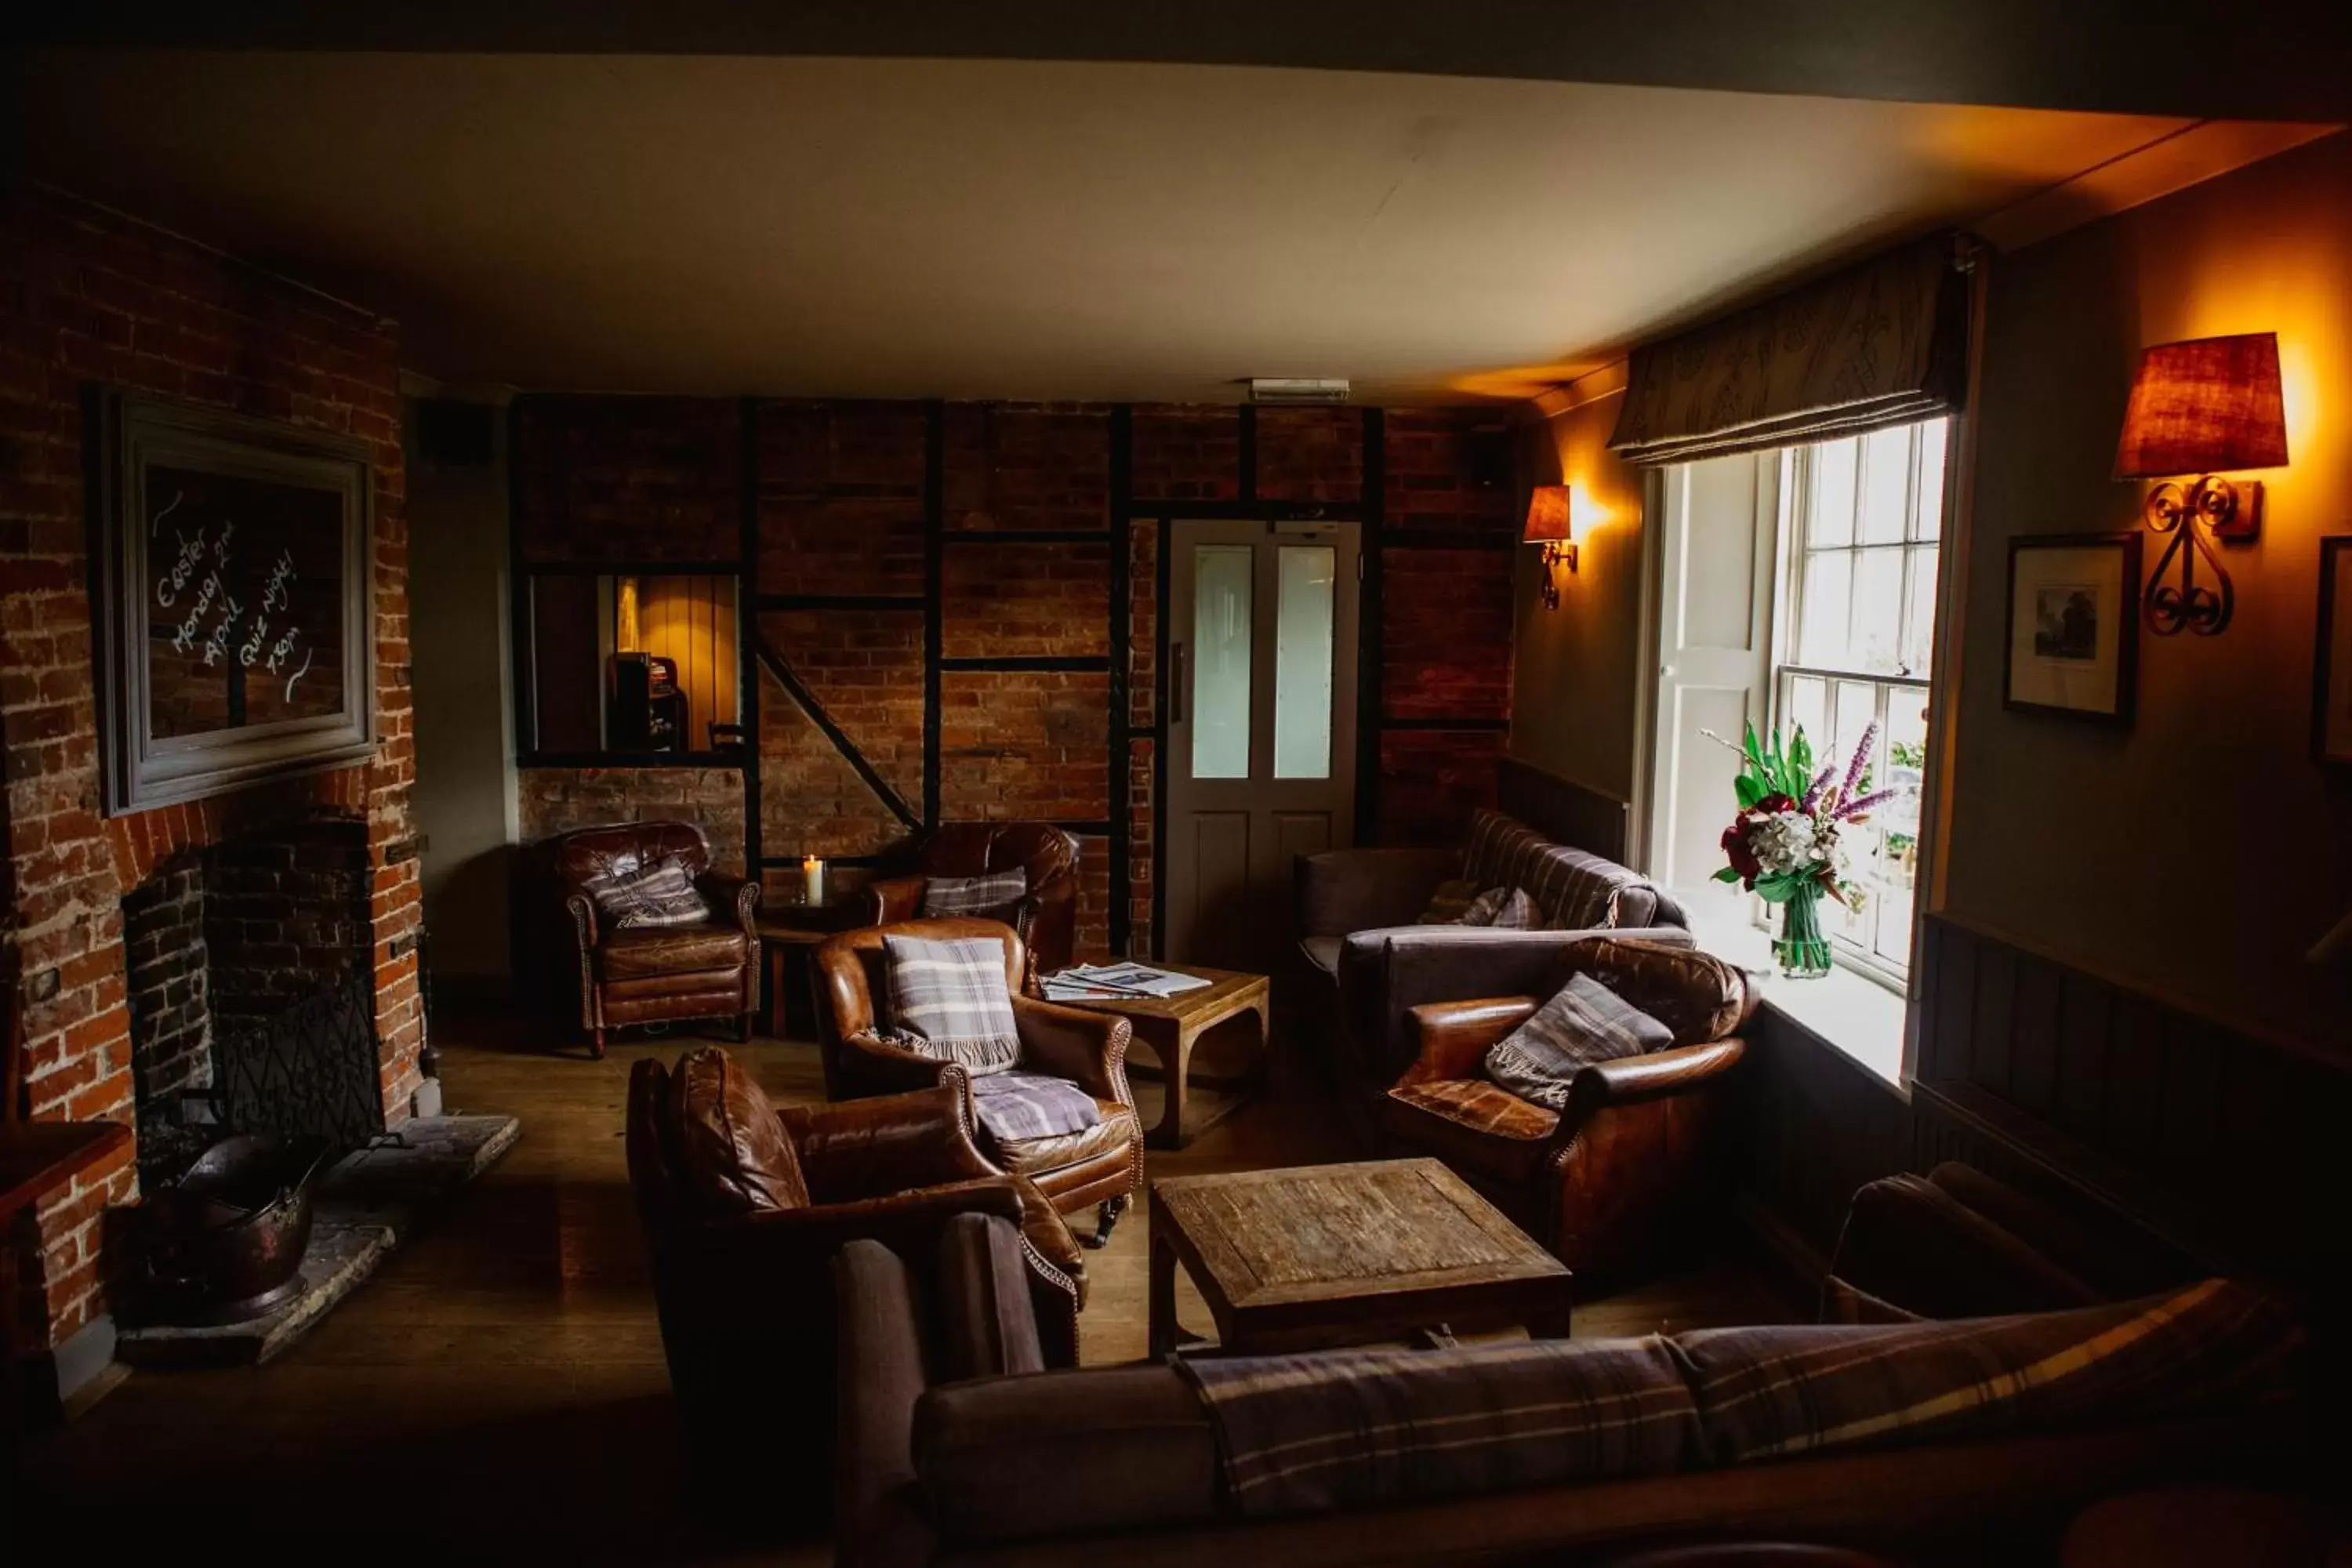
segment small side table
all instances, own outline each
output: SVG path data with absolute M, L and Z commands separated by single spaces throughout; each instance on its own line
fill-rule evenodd
M 1245 1103 L 1239 1091 L 1254 1090 L 1264 1078 L 1270 1019 L 1270 982 L 1265 975 L 1156 963 L 1154 967 L 1210 981 L 1210 984 L 1166 997 L 1144 996 L 1073 1000 L 1060 1005 L 1123 1016 L 1158 1059 L 1159 1068 L 1129 1067 L 1134 1077 L 1160 1077 L 1166 1085 L 1165 1103 L 1159 1122 L 1146 1134 L 1149 1146 L 1178 1151 Z M 1192 1079 L 1190 1061 L 1198 1040 L 1222 1026 L 1245 1016 L 1255 1017 L 1255 1037 L 1248 1072 L 1238 1076 Z M 1188 1081 L 1208 1088 L 1236 1090 L 1236 1097 L 1192 1128 L 1185 1125 Z
M 766 991 L 767 1030 L 773 1038 L 789 1037 L 789 996 L 796 981 L 807 999 L 813 1020 L 814 1008 L 814 949 L 829 937 L 862 923 L 868 904 L 859 892 L 851 890 L 816 904 L 796 903 L 761 906 L 755 923 L 761 943 Z

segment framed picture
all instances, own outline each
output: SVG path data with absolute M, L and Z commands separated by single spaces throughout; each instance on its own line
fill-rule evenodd
M 374 746 L 371 477 L 364 443 L 271 421 L 138 396 L 112 394 L 98 403 L 103 456 L 93 510 L 107 812 L 113 816 L 204 796 L 271 776 L 347 765 L 368 758 Z
M 2136 530 L 2116 532 L 2029 536 L 2011 539 L 2009 562 L 2004 705 L 2012 710 L 2056 713 L 2125 725 L 2132 721 L 2137 682 L 2142 537 Z
M 2320 541 L 2320 590 L 2313 701 L 2312 746 L 2314 757 L 2326 763 L 2352 769 L 2352 534 L 2325 538 Z

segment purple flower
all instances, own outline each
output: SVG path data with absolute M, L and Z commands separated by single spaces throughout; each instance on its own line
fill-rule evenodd
M 1861 783 L 1872 754 L 1878 730 L 1878 723 L 1874 720 L 1866 728 L 1853 753 L 1846 773 L 1838 790 L 1839 798 L 1850 797 Z
M 1843 805 L 1834 815 L 1841 821 L 1856 820 L 1878 805 L 1895 798 L 1900 792 L 1892 788 L 1875 792 Z
M 1821 803 L 1825 787 L 1834 770 L 1834 763 L 1823 764 L 1813 779 L 1799 808 L 1808 814 L 1813 813 Z

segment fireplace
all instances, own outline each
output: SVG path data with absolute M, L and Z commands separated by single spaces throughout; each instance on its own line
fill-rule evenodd
M 311 820 L 253 832 L 169 859 L 122 899 L 141 1184 L 149 1190 L 175 1179 L 213 1142 L 234 1133 L 270 1132 L 355 1147 L 383 1131 L 385 1122 L 376 1037 L 365 826 L 338 818 Z

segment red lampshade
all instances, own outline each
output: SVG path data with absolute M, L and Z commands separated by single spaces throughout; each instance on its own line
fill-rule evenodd
M 2123 479 L 2207 474 L 2277 467 L 2288 462 L 2275 334 L 2261 333 L 2180 342 L 2145 350 L 2133 385 L 2116 458 L 2114 478 Z
M 1569 489 L 1565 485 L 1538 485 L 1532 490 L 1522 542 L 1532 543 L 1568 541 L 1572 537 Z

